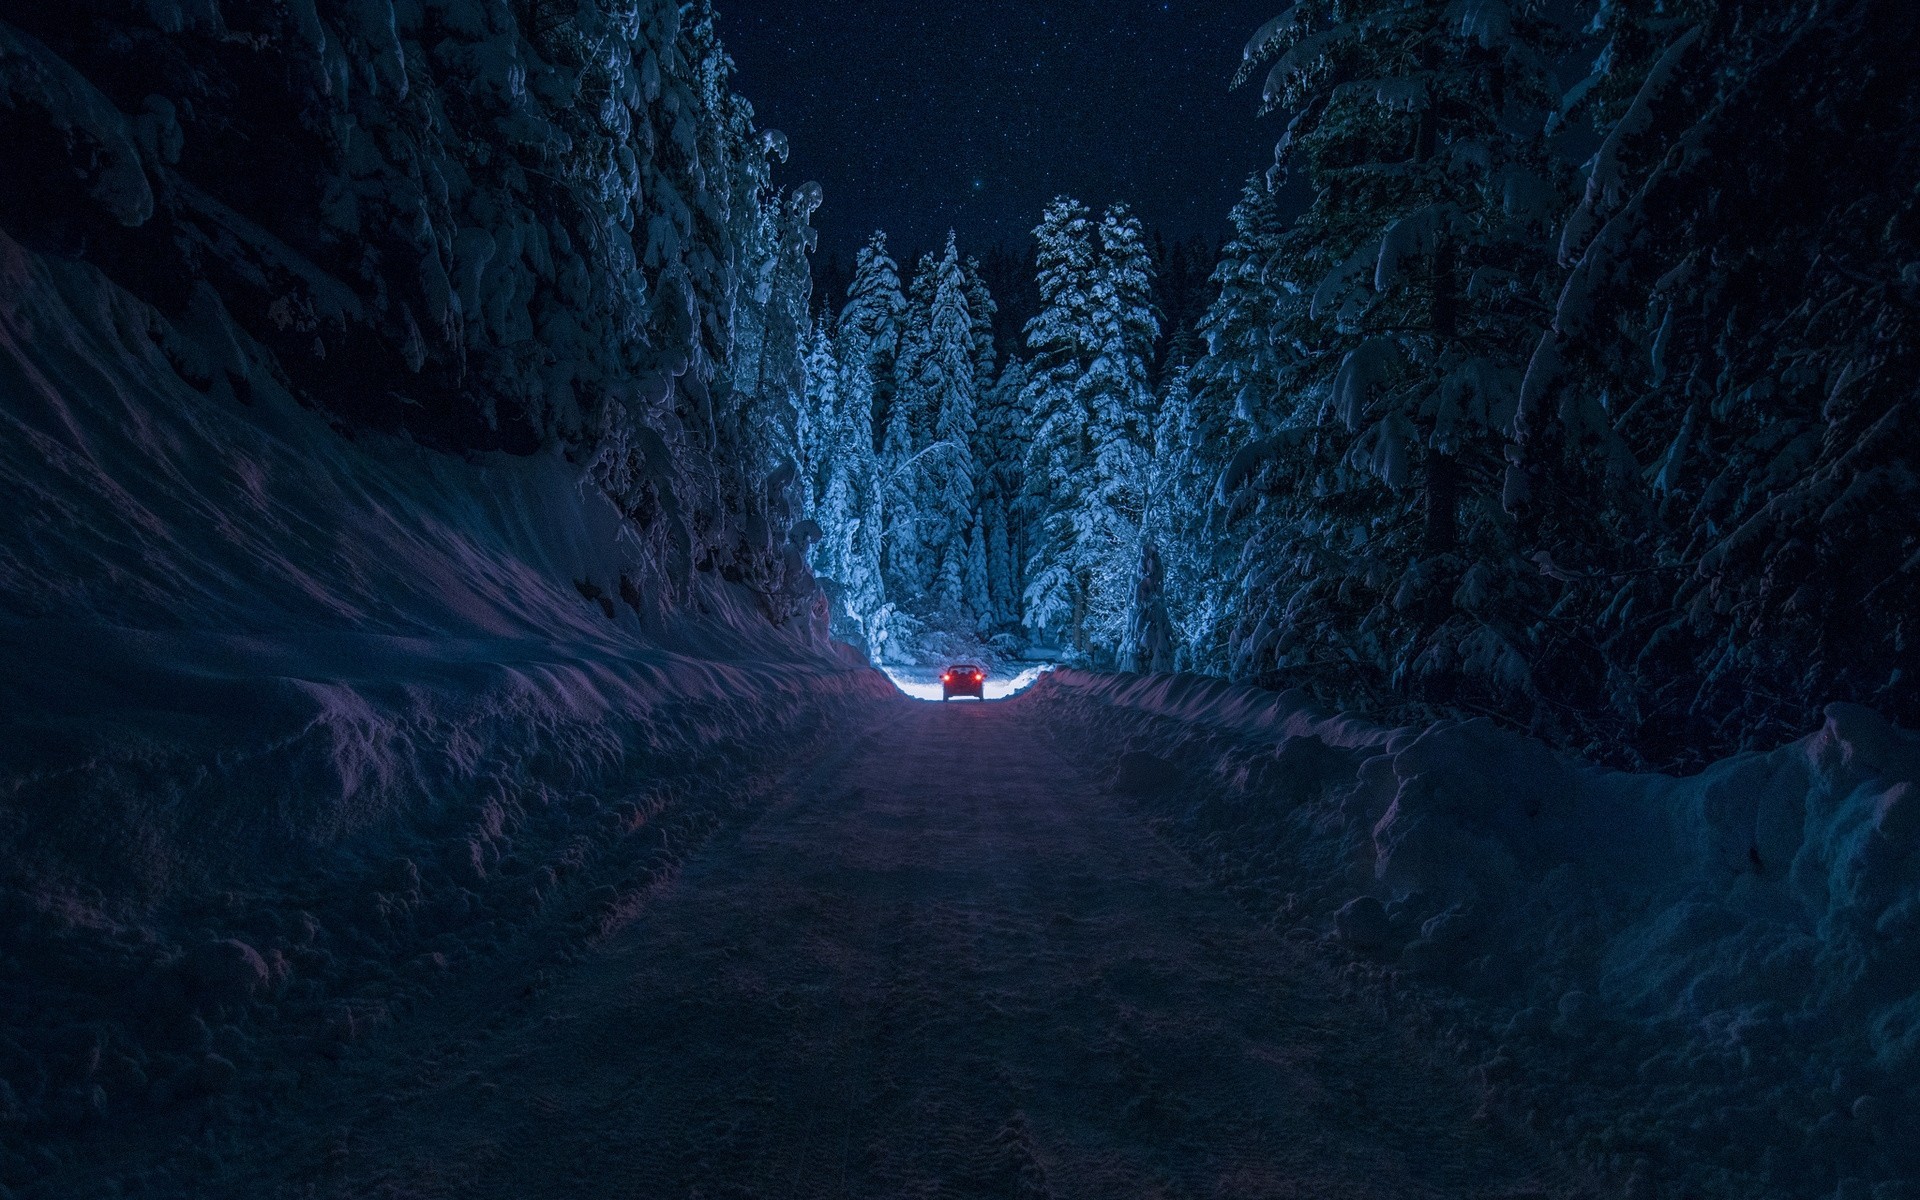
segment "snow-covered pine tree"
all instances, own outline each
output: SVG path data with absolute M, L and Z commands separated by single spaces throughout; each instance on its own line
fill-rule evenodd
M 1159 552 L 1162 582 L 1158 592 L 1167 614 L 1173 669 L 1222 674 L 1226 666 L 1222 617 L 1226 597 L 1221 583 L 1233 569 L 1233 548 L 1222 535 L 1221 511 L 1214 503 L 1216 486 L 1228 460 L 1232 420 L 1220 399 L 1224 390 L 1195 387 L 1194 366 L 1201 354 L 1196 336 L 1185 330 L 1172 340 L 1161 389 L 1155 437 L 1155 478 L 1148 524 Z
M 1088 311 L 1091 363 L 1077 383 L 1081 406 L 1090 417 L 1094 472 L 1091 486 L 1083 495 L 1075 518 L 1079 525 L 1078 545 L 1086 584 L 1084 644 L 1102 657 L 1118 654 L 1126 641 L 1137 594 L 1152 477 L 1155 406 L 1148 370 L 1160 329 L 1154 307 L 1151 257 L 1140 221 L 1122 204 L 1106 211 L 1098 230 L 1098 250 Z
M 975 441 L 981 516 L 986 539 L 986 565 L 991 606 L 988 623 L 997 629 L 1019 624 L 1027 505 L 1024 498 L 1025 460 L 1030 437 L 1021 401 L 1029 379 L 1024 361 L 1013 359 L 993 387 L 983 392 Z
M 687 127 L 687 136 L 662 139 L 659 161 L 677 175 L 693 166 L 678 161 L 691 154 L 707 182 L 690 197 L 635 188 L 647 207 L 627 227 L 645 229 L 644 264 L 665 266 L 691 245 L 703 248 L 682 270 L 662 276 L 654 304 L 671 343 L 686 338 L 704 346 L 717 366 L 711 377 L 681 376 L 692 425 L 714 445 L 718 479 L 692 491 L 696 525 L 730 532 L 696 563 L 758 591 L 778 620 L 797 617 L 813 609 L 815 587 L 802 550 L 789 544 L 788 530 L 800 512 L 793 500 L 793 422 L 802 398 L 811 277 L 809 255 L 818 241 L 809 221 L 823 199 L 819 184 L 787 190 L 772 185 L 772 164 L 787 157 L 784 135 L 754 128 L 752 107 L 729 91 L 733 63 L 719 42 L 710 0 L 698 0 L 678 11 L 652 10 L 642 20 L 682 31 L 694 82 L 691 96 L 660 95 L 667 127 L 706 113 Z M 689 290 L 706 323 L 699 330 L 683 330 L 683 311 Z M 611 32 L 581 25 L 591 10 L 582 4 L 575 27 L 591 41 Z M 727 252 L 705 248 L 717 232 Z M 624 23 L 618 13 L 602 17 L 615 28 Z M 620 158 L 617 171 L 623 179 L 630 168 Z
M 844 603 L 847 610 L 860 621 L 870 649 L 875 643 L 875 633 L 880 627 L 888 603 L 884 582 L 883 559 L 885 520 L 885 479 L 880 457 L 869 445 L 868 452 L 860 457 L 856 481 L 858 501 L 858 522 L 854 535 Z
M 824 534 L 812 554 L 813 572 L 830 599 L 833 633 L 844 638 L 849 625 L 864 636 L 860 607 L 854 602 L 849 584 L 859 570 L 858 541 L 860 519 L 857 513 L 858 500 L 851 464 L 837 456 L 829 461 L 819 503 L 814 519 Z
M 1002 497 L 994 497 L 983 509 L 986 537 L 985 568 L 987 572 L 989 607 L 984 621 L 990 629 L 1003 629 L 1018 623 L 1020 586 L 1019 561 L 1010 527 L 1012 520 L 1008 506 Z
M 1163 543 L 1164 593 L 1173 631 L 1176 670 L 1228 674 L 1229 597 L 1226 586 L 1240 556 L 1240 546 L 1226 534 L 1226 510 L 1216 503 L 1216 491 L 1245 427 L 1235 428 L 1235 412 L 1251 415 L 1267 409 L 1275 392 L 1282 349 L 1268 333 L 1288 303 L 1287 280 L 1277 261 L 1287 225 L 1275 191 L 1263 177 L 1248 180 L 1230 216 L 1233 231 L 1209 280 L 1214 296 L 1193 327 L 1174 333 L 1163 370 L 1156 438 Z
M 989 632 L 996 621 L 987 565 L 986 537 L 984 533 L 980 516 L 976 515 L 968 531 L 965 549 L 965 566 L 963 576 L 963 595 L 961 610 L 976 632 Z
M 1021 619 L 1033 637 L 1081 652 L 1087 583 L 1082 570 L 1077 511 L 1092 466 L 1091 415 L 1084 409 L 1077 385 L 1091 364 L 1090 311 L 1095 268 L 1094 228 L 1085 205 L 1063 196 L 1049 205 L 1035 231 L 1037 279 L 1042 308 L 1027 326 L 1027 381 L 1019 402 L 1030 434 L 1026 457 L 1023 499 L 1032 517 Z
M 887 254 L 885 233 L 877 233 L 859 253 L 845 304 L 834 323 L 833 365 L 837 403 L 831 432 L 821 436 L 829 448 L 819 519 L 826 539 L 816 556 L 819 573 L 833 581 L 839 608 L 834 619 L 852 622 L 853 632 L 871 648 L 888 599 L 882 570 L 888 473 L 882 467 L 876 418 L 890 408 L 893 371 L 905 301 L 900 289 L 897 266 Z
M 1163 597 L 1164 573 L 1160 557 L 1153 540 L 1143 540 L 1140 545 L 1141 559 L 1134 572 L 1135 590 L 1130 606 L 1127 625 L 1119 648 L 1118 661 L 1123 670 L 1142 673 L 1165 672 L 1173 669 L 1175 661 L 1172 625 Z
M 1338 5 L 1308 0 L 1261 28 L 1247 48 L 1243 79 L 1270 60 L 1263 102 L 1295 113 L 1276 151 L 1276 175 L 1298 169 L 1317 195 L 1303 219 L 1283 238 L 1268 336 L 1281 357 L 1273 377 L 1253 363 L 1204 370 L 1209 382 L 1240 375 L 1245 441 L 1222 484 L 1254 483 L 1236 502 L 1243 553 L 1235 582 L 1232 670 L 1243 676 L 1337 661 L 1324 680 L 1333 687 L 1369 686 L 1435 700 L 1529 693 L 1528 638 L 1541 596 L 1538 571 L 1521 559 L 1501 500 L 1505 447 L 1519 381 L 1555 281 L 1544 235 L 1565 194 L 1536 117 L 1555 101 L 1549 69 L 1560 37 L 1537 5 L 1452 5 L 1363 0 Z M 1230 314 L 1213 322 L 1217 336 L 1236 327 Z M 1240 302 L 1229 279 L 1221 303 Z
M 907 409 L 909 433 L 917 446 L 925 447 L 931 436 L 933 412 L 924 393 L 915 388 L 923 360 L 930 346 L 933 302 L 938 285 L 939 260 L 928 252 L 919 259 L 906 291 L 905 310 L 894 374 L 898 402 Z
M 932 432 L 925 394 L 917 387 L 917 377 L 929 343 L 936 264 L 931 255 L 923 255 L 903 299 L 892 373 L 891 398 L 885 409 L 880 456 L 885 479 L 883 555 L 887 593 L 898 612 L 915 614 L 925 608 L 939 565 L 936 547 L 928 545 L 921 509 L 925 484 L 923 475 L 924 455 Z
M 1556 618 L 1573 633 L 1550 644 L 1562 701 L 1580 710 L 1597 746 L 1631 743 L 1653 762 L 1700 761 L 1736 748 L 1775 744 L 1818 722 L 1828 700 L 1847 696 L 1908 721 L 1920 718 L 1920 658 L 1910 599 L 1920 592 L 1920 523 L 1914 520 L 1920 427 L 1908 416 L 1920 352 L 1913 314 L 1919 301 L 1920 197 L 1913 133 L 1920 34 L 1906 5 L 1615 1 L 1601 6 L 1593 30 L 1606 41 L 1592 75 L 1570 96 L 1571 119 L 1594 121 L 1600 135 L 1583 192 L 1557 247 L 1570 274 L 1526 379 L 1517 431 L 1528 503 L 1523 512 L 1556 565 Z
M 897 607 L 916 606 L 924 596 L 929 582 L 929 561 L 921 539 L 919 471 L 919 445 L 915 435 L 911 395 L 897 388 L 888 413 L 878 460 L 885 524 L 882 536 L 882 559 L 886 592 Z
M 754 444 L 759 469 L 767 474 L 785 467 L 805 468 L 800 422 L 805 419 L 806 360 L 811 348 L 811 271 L 809 255 L 818 237 L 807 221 L 820 204 L 819 185 L 806 185 L 749 209 L 751 233 L 746 236 L 745 284 L 736 298 L 734 318 L 739 348 L 726 379 Z
M 981 264 L 974 256 L 968 256 L 963 265 L 966 282 L 966 297 L 974 344 L 974 379 L 982 397 L 992 389 L 998 377 L 998 354 L 995 339 L 995 321 L 999 307 L 981 273 Z
M 1027 457 L 1027 496 L 1036 520 L 1027 571 L 1026 603 L 1028 628 L 1060 638 L 1062 646 L 1083 657 L 1110 660 L 1119 651 L 1134 595 L 1148 480 L 1153 400 L 1146 376 L 1158 328 L 1151 301 L 1151 264 L 1138 219 L 1117 205 L 1095 226 L 1083 205 L 1064 197 L 1050 206 L 1036 232 L 1042 311 L 1028 326 L 1031 365 L 1022 403 L 1033 434 Z
M 848 641 L 866 642 L 872 617 L 885 601 L 876 566 L 867 564 L 861 539 L 864 489 L 871 486 L 875 465 L 865 365 L 857 360 L 843 367 L 824 317 L 815 324 L 807 359 L 807 400 L 798 423 L 801 477 L 808 481 L 814 500 L 808 512 L 823 534 L 812 555 L 813 571 L 828 595 L 833 632 Z
M 894 370 L 907 308 L 896 262 L 888 255 L 886 233 L 877 231 L 856 256 L 854 275 L 837 326 L 837 348 L 843 367 L 858 363 L 863 367 L 871 410 L 870 424 L 876 451 L 890 412 L 894 388 Z
M 1271 337 L 1271 327 L 1300 293 L 1281 256 L 1288 227 L 1276 190 L 1262 177 L 1248 179 L 1230 216 L 1232 232 L 1213 275 L 1216 296 L 1196 327 L 1205 351 L 1193 364 L 1192 388 L 1208 396 L 1210 404 L 1251 424 L 1261 419 L 1272 407 L 1281 364 L 1295 348 Z
M 918 353 L 915 376 L 903 395 L 912 394 L 911 410 L 927 414 L 930 428 L 918 467 L 921 541 L 939 564 L 938 584 L 933 591 L 934 606 L 943 613 L 960 614 L 965 596 L 968 539 L 977 514 L 973 446 L 976 398 L 974 325 L 968 309 L 968 281 L 954 234 L 950 232 L 944 254 L 935 265 L 924 342 Z

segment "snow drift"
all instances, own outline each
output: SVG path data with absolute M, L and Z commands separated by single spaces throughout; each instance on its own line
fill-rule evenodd
M 1037 686 L 1118 748 L 1116 784 L 1146 807 L 1166 836 L 1279 921 L 1346 943 L 1362 974 L 1391 994 L 1409 986 L 1481 1066 L 1494 1095 L 1616 1173 L 1731 1195 L 1899 1194 L 1920 1172 L 1920 1157 L 1900 1135 L 1920 1100 L 1920 828 L 1920 740 L 1859 706 L 1831 705 L 1824 728 L 1786 747 L 1725 760 L 1692 777 L 1628 774 L 1585 766 L 1481 719 L 1394 730 L 1318 711 L 1299 693 L 1274 694 L 1192 677 L 1100 678 L 1058 671 Z M 1694 1179 L 1671 1178 L 1691 1162 Z
M 200 1107 L 268 1098 L 434 990 L 436 978 L 519 946 L 536 961 L 623 922 L 703 839 L 762 804 L 843 705 L 893 690 L 830 646 L 773 438 L 798 389 L 816 189 L 773 184 L 785 140 L 756 128 L 707 11 L 671 3 L 284 3 L 13 6 L 0 23 L 0 140 L 17 186 L 0 194 L 0 851 L 0 1185 L 71 1195 L 62 1164 L 197 1120 Z
M 893 692 L 882 676 L 838 655 L 812 622 L 775 626 L 760 595 L 703 571 L 677 575 L 590 480 L 593 465 L 560 454 L 447 456 L 393 436 L 343 433 L 290 398 L 246 333 L 215 319 L 184 329 L 83 264 L 45 259 L 0 235 L 0 485 L 9 516 L 0 533 L 0 1078 L 0 1182 L 18 1186 L 50 1164 L 24 1150 L 153 1111 L 229 1090 L 296 1085 L 301 1055 L 336 1052 L 422 995 L 434 976 L 495 952 L 540 921 L 563 921 L 552 945 L 612 927 L 717 826 L 752 808 L 839 705 Z M 192 386 L 176 364 L 219 351 L 252 403 Z

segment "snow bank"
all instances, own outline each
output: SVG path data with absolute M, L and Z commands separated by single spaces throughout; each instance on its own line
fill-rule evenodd
M 1785 748 L 1728 759 L 1691 778 L 1626 774 L 1586 767 L 1481 719 L 1393 730 L 1316 711 L 1306 698 L 1181 677 L 1103 679 L 1063 670 L 1040 682 L 1035 693 L 1063 704 L 1116 750 L 1115 784 L 1145 807 L 1168 837 L 1281 922 L 1346 944 L 1359 970 L 1391 995 L 1414 994 L 1480 1065 L 1492 1096 L 1515 1115 L 1545 1126 L 1597 1166 L 1682 1195 L 1906 1195 L 1920 1169 L 1907 1129 L 1920 1101 L 1920 739 L 1853 705 L 1832 705 L 1823 729 Z
M 762 803 L 843 706 L 894 695 L 884 677 L 840 656 L 813 624 L 776 628 L 758 596 L 641 543 L 580 464 L 560 455 L 448 457 L 393 438 L 344 435 L 288 397 L 264 355 L 209 294 L 176 324 L 83 265 L 49 261 L 0 239 L 0 692 L 0 1188 L 23 1185 L 76 1152 L 64 1141 L 228 1092 L 297 1086 L 305 1057 L 336 1054 L 431 991 L 435 977 L 492 954 L 535 927 L 553 947 L 614 927 L 707 835 Z

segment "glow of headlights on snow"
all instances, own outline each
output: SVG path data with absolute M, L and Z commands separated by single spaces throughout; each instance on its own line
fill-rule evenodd
M 884 672 L 904 694 L 917 699 L 938 702 L 944 699 L 943 688 L 939 678 L 940 672 L 937 668 L 912 668 L 882 667 Z M 1011 677 L 989 677 L 985 684 L 985 700 L 1003 699 L 1019 693 L 1032 685 L 1050 667 L 1039 666 L 1028 668 Z

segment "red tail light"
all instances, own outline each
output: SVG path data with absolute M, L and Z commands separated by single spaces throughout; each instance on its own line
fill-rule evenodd
M 942 679 L 943 683 L 948 683 L 952 682 L 952 676 L 949 672 L 948 674 L 943 674 Z

